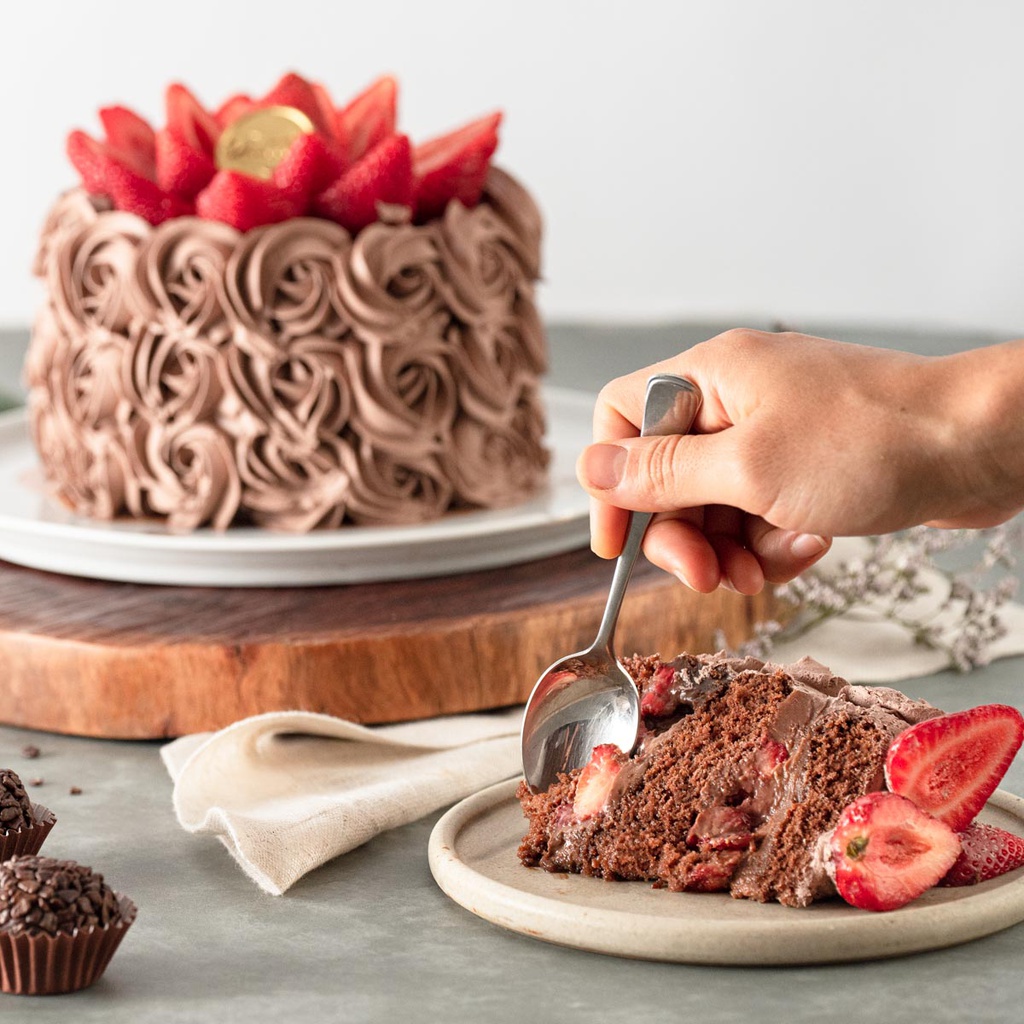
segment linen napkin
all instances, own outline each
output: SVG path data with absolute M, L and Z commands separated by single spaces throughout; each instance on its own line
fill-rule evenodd
M 242 720 L 218 732 L 185 736 L 163 747 L 160 753 L 174 782 L 173 805 L 180 824 L 190 832 L 217 836 L 244 870 L 264 891 L 279 896 L 310 870 L 388 830 L 417 819 L 489 785 L 521 773 L 519 738 L 522 707 L 498 712 L 452 716 L 390 726 L 366 727 L 325 715 L 302 712 L 269 713 Z M 886 621 L 865 621 L 851 616 L 834 618 L 795 642 L 775 646 L 771 661 L 783 664 L 809 654 L 851 682 L 893 682 L 938 671 L 949 664 L 945 653 L 915 645 L 906 630 Z M 994 658 L 1024 653 L 1024 607 L 1008 603 L 999 610 L 1009 632 L 992 650 Z M 941 603 L 946 581 L 936 572 L 914 613 L 926 613 Z M 857 547 L 837 543 L 831 562 L 856 555 Z

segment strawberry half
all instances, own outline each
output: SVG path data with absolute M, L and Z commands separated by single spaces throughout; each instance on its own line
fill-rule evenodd
M 897 735 L 890 745 L 885 766 L 886 782 L 890 790 L 911 800 L 919 807 L 948 824 L 955 831 L 963 831 L 979 812 L 998 785 L 1024 740 L 1024 719 L 1016 709 L 1005 705 L 989 704 L 919 722 Z
M 893 793 L 875 792 L 859 798 L 842 811 L 830 841 L 836 888 L 844 900 L 856 907 L 877 911 L 896 909 L 916 898 L 933 886 L 951 869 L 960 852 L 960 839 L 948 826 L 921 810 L 909 800 Z
M 960 836 L 961 852 L 955 863 L 939 884 L 943 886 L 963 886 L 977 884 L 1024 866 L 1024 839 L 995 826 L 974 821 Z
M 151 179 L 155 179 L 155 132 L 148 122 L 130 109 L 119 106 L 100 108 L 99 117 L 104 129 L 107 146 L 121 161 L 142 175 Z
M 302 134 L 295 139 L 288 152 L 273 171 L 272 179 L 275 185 L 299 201 L 305 209 L 311 197 L 321 192 L 340 177 L 343 167 L 342 158 L 336 147 L 319 134 Z
M 335 122 L 339 139 L 345 148 L 346 162 L 351 165 L 395 132 L 397 115 L 397 82 L 392 76 L 383 76 L 375 81 L 336 114 Z
M 221 129 L 215 117 L 201 105 L 191 92 L 181 83 L 173 83 L 168 87 L 165 98 L 167 122 L 165 126 L 192 148 L 212 158 Z
M 411 206 L 413 199 L 412 151 L 408 136 L 396 135 L 384 140 L 358 161 L 328 188 L 315 197 L 312 209 L 319 215 L 335 221 L 354 233 L 378 219 L 377 203 Z
M 196 198 L 196 211 L 200 217 L 224 222 L 243 232 L 259 226 L 280 222 L 300 214 L 301 210 L 295 200 L 281 191 L 273 182 L 255 178 L 233 171 L 222 170 L 217 172 L 207 187 Z
M 218 107 L 213 116 L 221 128 L 225 127 L 239 118 L 251 112 L 256 107 L 256 101 L 246 94 L 236 94 L 229 97 Z
M 205 152 L 195 149 L 186 142 L 173 129 L 164 129 L 156 134 L 156 181 L 163 190 L 192 200 L 209 182 L 217 171 L 212 159 Z
M 255 105 L 259 108 L 273 106 L 287 106 L 299 110 L 308 117 L 318 132 L 333 135 L 333 118 L 329 119 L 325 118 L 320 100 L 311 83 L 298 74 L 290 72 L 284 75 L 267 95 Z
M 498 129 L 503 115 L 499 111 L 443 136 L 417 146 L 413 155 L 414 172 L 417 180 L 416 201 L 416 216 L 418 221 L 424 221 L 441 215 L 450 200 L 457 199 L 469 208 L 478 203 L 483 190 L 491 158 L 498 145 Z
M 602 744 L 593 748 L 591 758 L 582 770 L 577 782 L 573 805 L 573 814 L 581 820 L 598 815 L 606 806 L 614 785 L 615 779 L 628 757 L 614 744 Z

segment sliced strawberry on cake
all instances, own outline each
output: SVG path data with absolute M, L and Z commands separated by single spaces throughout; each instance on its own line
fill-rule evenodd
M 490 164 L 490 160 L 498 145 L 498 129 L 503 115 L 499 111 L 452 132 L 417 146 L 413 153 L 413 164 L 416 181 L 416 219 L 421 222 L 442 215 L 449 201 L 455 198 L 471 209 L 478 203 L 482 194 Z
M 106 144 L 110 152 L 122 162 L 144 177 L 155 179 L 156 142 L 154 129 L 146 120 L 128 108 L 121 106 L 112 106 L 100 109 L 99 117 L 104 130 Z
M 205 154 L 212 159 L 221 130 L 221 127 L 214 115 L 205 109 L 187 87 L 179 83 L 172 83 L 168 88 L 165 95 L 166 117 L 166 127 L 191 148 Z
M 298 215 L 302 210 L 297 202 L 270 182 L 233 171 L 218 171 L 210 183 L 197 197 L 196 210 L 199 216 L 207 219 L 221 221 L 243 232 L 268 224 L 277 223 Z
M 886 783 L 891 791 L 908 798 L 920 808 L 945 822 L 955 831 L 962 831 L 970 824 L 999 784 L 1024 740 L 1024 717 L 1014 708 L 1005 705 L 989 704 L 920 722 L 899 734 L 890 745 L 885 766 Z
M 301 204 L 304 210 L 308 208 L 310 200 L 338 180 L 343 171 L 343 159 L 337 146 L 322 135 L 312 133 L 298 135 L 285 156 L 272 172 L 273 184 Z
M 343 146 L 346 163 L 351 165 L 376 146 L 396 133 L 398 82 L 391 76 L 382 76 L 336 113 L 335 123 L 337 135 Z
M 192 200 L 210 182 L 217 169 L 213 160 L 206 152 L 189 144 L 173 129 L 166 128 L 156 133 L 156 181 L 164 191 Z
M 411 206 L 413 199 L 412 151 L 409 139 L 404 135 L 395 135 L 385 139 L 366 154 L 328 188 L 314 198 L 313 209 L 319 215 L 335 221 L 354 233 L 378 219 L 378 204 Z
M 307 116 L 319 133 L 333 137 L 335 129 L 332 112 L 325 110 L 321 102 L 323 93 L 317 91 L 311 83 L 298 74 L 291 72 L 284 75 L 276 84 L 254 107 L 259 108 L 278 106 L 290 107 L 300 111 Z

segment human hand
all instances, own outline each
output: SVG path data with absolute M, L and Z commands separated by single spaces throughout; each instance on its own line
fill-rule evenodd
M 613 558 L 622 548 L 628 509 L 657 512 L 643 544 L 647 557 L 698 591 L 709 592 L 721 584 L 748 595 L 798 575 L 824 554 L 833 536 L 883 533 L 926 522 L 939 526 L 987 526 L 1004 520 L 1023 505 L 1020 478 L 1007 488 L 987 442 L 979 402 L 965 392 L 965 379 L 998 372 L 971 352 L 939 359 L 797 335 L 734 329 L 661 363 L 610 382 L 600 393 L 594 412 L 594 443 L 581 454 L 576 472 L 592 497 L 591 544 L 597 555 Z M 638 437 L 647 378 L 660 371 L 688 377 L 700 387 L 705 400 L 690 436 Z M 1019 370 L 1023 349 L 1011 353 Z

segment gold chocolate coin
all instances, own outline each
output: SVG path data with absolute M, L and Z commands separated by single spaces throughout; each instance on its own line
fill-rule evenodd
M 218 169 L 236 171 L 262 179 L 270 179 L 274 169 L 286 155 L 291 145 L 299 135 L 313 133 L 315 129 L 309 117 L 300 110 L 287 106 L 273 106 L 254 111 L 241 117 L 227 126 L 221 134 L 216 147 L 215 160 Z

